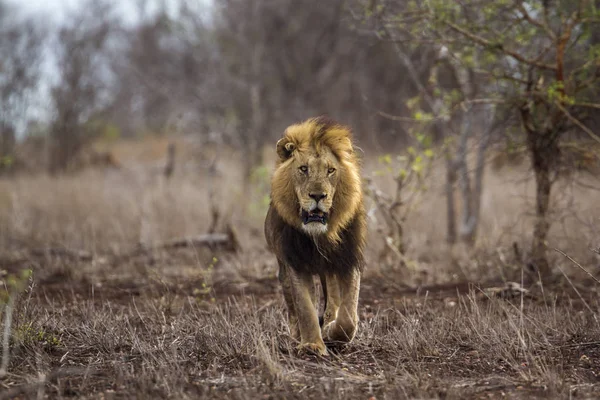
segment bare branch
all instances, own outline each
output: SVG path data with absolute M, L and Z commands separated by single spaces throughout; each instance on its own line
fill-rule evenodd
M 587 134 L 594 140 L 599 143 L 600 143 L 600 137 L 599 137 L 592 131 L 576 118 L 572 116 L 569 112 L 560 102 L 556 101 L 555 104 L 563 113 L 568 119 L 582 130 Z
M 445 24 L 453 30 L 466 37 L 476 43 L 488 48 L 495 49 L 516 60 L 525 64 L 547 70 L 556 71 L 558 67 L 554 64 L 548 64 L 526 58 L 520 54 L 505 47 L 500 43 L 493 43 L 488 40 L 469 31 L 449 21 L 445 21 Z
M 387 113 L 383 111 L 378 110 L 377 115 L 381 116 L 387 119 L 394 121 L 405 122 L 416 123 L 429 122 L 433 122 L 436 120 L 447 120 L 447 114 L 441 114 L 426 120 L 409 117 L 398 116 Z
M 393 121 L 408 122 L 414 123 L 419 122 L 417 119 L 409 117 L 396 116 L 385 112 L 384 111 L 380 111 L 378 110 L 376 114 L 385 118 Z
M 547 17 L 547 13 L 545 13 L 545 17 L 543 21 L 540 21 L 532 17 L 527 11 L 523 5 L 523 1 L 518 1 L 515 5 L 521 13 L 522 18 L 529 22 L 531 24 L 535 26 L 544 30 L 552 40 L 556 40 L 556 35 L 554 31 L 550 28 Z
M 596 103 L 579 102 L 577 103 L 572 106 L 576 106 L 588 108 L 600 109 L 600 104 Z

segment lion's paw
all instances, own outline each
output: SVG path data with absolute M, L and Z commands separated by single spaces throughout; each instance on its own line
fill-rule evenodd
M 328 352 L 326 347 L 324 343 L 302 343 L 298 346 L 297 350 L 298 348 L 299 353 L 303 353 L 314 354 L 320 356 L 327 356 Z
M 349 326 L 345 329 L 339 324 L 335 321 L 333 321 L 322 328 L 322 334 L 325 342 L 341 344 L 348 343 L 353 340 L 356 330 L 356 326 Z

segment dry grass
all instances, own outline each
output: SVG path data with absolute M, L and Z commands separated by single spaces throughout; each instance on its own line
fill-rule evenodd
M 116 296 L 45 293 L 46 298 L 34 297 L 21 301 L 14 332 L 12 374 L 3 382 L 13 393 L 22 392 L 29 396 L 41 389 L 43 395 L 75 397 L 99 396 L 153 398 L 229 398 L 233 399 L 288 398 L 454 398 L 507 395 L 514 398 L 549 397 L 566 397 L 576 392 L 584 397 L 598 394 L 597 382 L 600 365 L 599 329 L 595 317 L 568 304 L 547 306 L 529 303 L 521 310 L 518 305 L 502 300 L 476 300 L 473 293 L 450 302 L 432 298 L 363 298 L 359 334 L 354 343 L 339 353 L 322 360 L 297 357 L 288 336 L 281 302 L 266 300 L 272 296 L 219 297 L 216 304 L 208 306 L 189 295 L 174 294 L 171 303 L 143 289 L 139 295 L 120 299 Z
M 298 356 L 288 335 L 275 264 L 263 245 L 261 208 L 264 188 L 243 196 L 240 168 L 234 157 L 218 167 L 223 184 L 213 194 L 222 216 L 218 230 L 230 221 L 237 229 L 243 248 L 237 255 L 206 248 L 137 251 L 140 243 L 149 246 L 170 238 L 205 233 L 211 222 L 211 179 L 192 152 L 168 183 L 162 180 L 157 169 L 162 160 L 145 155 L 143 145 L 127 144 L 118 153 L 135 155 L 124 171 L 90 171 L 54 179 L 43 176 L 0 180 L 0 269 L 11 273 L 29 267 L 35 272 L 28 288 L 18 298 L 12 329 L 9 374 L 0 380 L 0 398 L 227 398 L 236 399 L 281 398 L 509 398 L 593 398 L 600 395 L 600 338 L 598 286 L 561 254 L 551 254 L 559 280 L 546 287 L 534 287 L 522 298 L 489 298 L 477 287 L 464 284 L 432 285 L 469 279 L 475 281 L 520 280 L 521 266 L 510 247 L 515 240 L 526 250 L 530 224 L 526 213 L 533 187 L 523 166 L 511 172 L 487 173 L 483 203 L 481 237 L 475 249 L 449 249 L 442 244 L 445 221 L 440 173 L 436 170 L 427 193 L 408 223 L 410 271 L 373 263 L 381 239 L 372 222 L 367 271 L 361 292 L 359 333 L 353 344 L 324 360 Z M 597 223 L 600 212 L 594 193 L 562 184 L 555 199 L 559 211 L 549 244 L 562 249 L 598 277 L 598 261 L 588 247 L 598 247 Z M 31 251 L 50 247 L 89 251 L 90 258 Z M 368 174 L 377 168 L 371 160 L 364 166 Z M 152 155 L 164 144 L 151 143 Z M 154 166 L 147 168 L 139 160 L 150 160 Z M 386 177 L 376 178 L 385 187 Z M 561 279 L 563 270 L 571 282 Z

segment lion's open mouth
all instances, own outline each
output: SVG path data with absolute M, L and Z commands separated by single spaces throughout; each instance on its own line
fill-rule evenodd
M 303 222 L 305 225 L 309 223 L 315 222 L 319 222 L 326 226 L 327 222 L 328 213 L 322 211 L 317 209 L 316 209 L 312 211 L 308 211 L 302 210 L 302 215 L 301 215 Z

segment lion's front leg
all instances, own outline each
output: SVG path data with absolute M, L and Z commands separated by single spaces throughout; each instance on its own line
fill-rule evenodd
M 323 321 L 322 326 L 325 327 L 336 319 L 341 302 L 341 295 L 337 277 L 331 274 L 326 274 L 328 275 L 323 275 L 321 281 L 323 286 L 325 284 L 326 300 L 326 305 L 323 316 Z
M 335 342 L 348 343 L 353 339 L 356 333 L 358 324 L 358 302 L 360 286 L 360 271 L 354 270 L 349 276 L 343 277 L 333 277 L 339 287 L 340 303 L 335 320 L 326 325 L 323 325 L 323 338 L 328 342 Z M 328 299 L 329 297 L 329 286 L 328 288 Z
M 292 289 L 292 283 L 289 275 L 288 268 L 281 262 L 279 262 L 279 273 L 278 277 L 281 284 L 284 297 L 288 314 L 289 328 L 291 337 L 295 340 L 300 341 L 300 333 L 298 323 L 298 319 L 294 303 Z
M 285 267 L 286 273 L 289 280 L 289 287 L 297 320 L 297 324 L 300 334 L 300 342 L 299 349 L 301 350 L 313 352 L 319 355 L 326 355 L 327 351 L 326 347 L 322 339 L 317 310 L 313 300 L 315 288 L 312 275 L 299 273 L 289 267 Z

